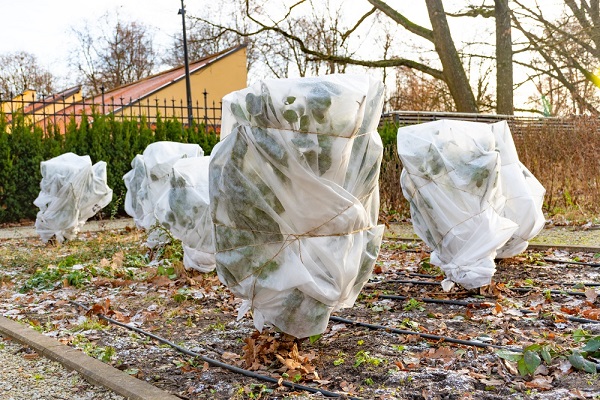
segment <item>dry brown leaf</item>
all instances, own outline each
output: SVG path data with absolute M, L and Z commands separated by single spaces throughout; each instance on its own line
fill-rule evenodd
M 595 309 L 590 309 L 582 311 L 581 315 L 585 317 L 586 318 L 594 320 L 600 320 L 600 309 L 598 308 L 593 308 Z
M 439 348 L 427 350 L 419 354 L 420 357 L 424 357 L 434 359 L 446 359 L 453 358 L 455 354 L 453 350 L 449 347 L 439 347 Z
M 553 388 L 552 381 L 552 377 L 548 376 L 536 376 L 532 381 L 526 382 L 525 383 L 525 387 L 541 390 L 549 390 Z
M 503 308 L 499 303 L 495 303 L 494 308 L 492 310 L 492 314 L 497 315 L 501 315 L 503 310 Z
M 491 378 L 483 378 L 485 379 L 480 379 L 480 382 L 488 386 L 497 386 L 502 385 L 504 384 L 504 380 L 497 379 Z
M 236 360 L 240 358 L 240 357 L 238 354 L 226 351 L 222 354 L 221 355 L 222 358 L 226 360 Z
M 509 372 L 513 375 L 519 375 L 519 372 L 516 363 L 507 360 L 503 360 L 505 366 Z
M 591 288 L 585 290 L 585 295 L 588 301 L 592 303 L 594 303 L 596 300 L 598 296 L 598 292 Z
M 586 397 L 584 393 L 579 389 L 572 389 L 569 393 L 574 396 L 577 400 L 585 400 L 589 397 Z
M 34 360 L 39 358 L 41 356 L 37 353 L 33 352 L 34 353 L 27 353 L 23 354 L 23 358 L 27 360 Z
M 573 307 L 561 306 L 561 308 L 560 310 L 565 313 L 571 315 L 578 315 L 580 312 L 580 308 L 578 307 Z
M 115 310 L 111 310 L 109 314 L 110 317 L 115 320 L 121 322 L 125 323 L 129 323 L 131 319 L 130 317 L 125 315 L 121 312 Z
M 154 285 L 158 286 L 159 287 L 172 285 L 173 281 L 167 277 L 163 275 L 158 275 L 154 277 L 153 277 L 149 282 Z

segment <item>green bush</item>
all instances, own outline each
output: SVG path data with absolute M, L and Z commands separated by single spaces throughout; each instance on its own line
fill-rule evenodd
M 32 203 L 39 194 L 41 177 L 40 162 L 68 152 L 72 152 L 79 155 L 89 155 L 93 163 L 104 160 L 107 164 L 107 183 L 113 190 L 113 202 L 102 212 L 108 215 L 124 215 L 124 201 L 126 190 L 122 176 L 131 169 L 131 162 L 136 154 L 141 154 L 148 144 L 160 140 L 168 140 L 199 144 L 207 156 L 218 141 L 218 137 L 213 133 L 206 133 L 202 125 L 194 124 L 191 128 L 184 126 L 182 122 L 174 118 L 164 121 L 160 117 L 155 126 L 150 126 L 145 117 L 120 119 L 112 115 L 93 114 L 89 116 L 84 114 L 78 122 L 73 116 L 67 125 L 63 134 L 57 126 L 48 126 L 45 135 L 42 128 L 29 123 L 23 114 L 15 113 L 9 122 L 4 114 L 0 114 L 0 223 L 15 222 L 24 219 L 35 220 L 38 210 Z
M 79 122 L 73 117 L 67 125 L 63 134 L 58 126 L 47 126 L 45 135 L 41 128 L 33 125 L 21 114 L 15 113 L 9 122 L 4 114 L 0 114 L 0 223 L 15 222 L 24 219 L 34 219 L 38 210 L 32 203 L 39 193 L 41 177 L 40 162 L 67 152 L 90 156 L 92 162 L 105 161 L 107 165 L 107 183 L 113 190 L 113 202 L 102 212 L 106 215 L 124 215 L 124 201 L 126 190 L 122 176 L 130 170 L 132 161 L 136 154 L 141 154 L 149 143 L 166 140 L 199 144 L 208 156 L 219 139 L 214 132 L 206 132 L 203 125 L 195 123 L 192 127 L 187 127 L 175 117 L 165 119 L 159 115 L 155 124 L 151 126 L 145 117 L 118 118 L 113 115 L 94 114 L 82 115 Z M 600 124 L 597 118 L 581 118 L 577 120 L 548 126 L 515 129 L 513 133 L 520 159 L 534 174 L 547 189 L 544 211 L 549 215 L 566 214 L 571 219 L 597 217 L 600 207 L 600 163 L 597 156 L 600 148 Z M 387 121 L 379 129 L 384 147 L 384 155 L 381 167 L 380 184 L 381 211 L 389 217 L 409 218 L 409 206 L 402 194 L 399 180 L 402 166 L 397 154 L 396 143 L 397 126 Z

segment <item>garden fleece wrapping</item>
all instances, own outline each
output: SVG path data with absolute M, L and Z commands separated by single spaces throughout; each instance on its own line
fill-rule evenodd
M 213 150 L 209 169 L 210 207 L 214 227 L 217 269 L 220 279 L 238 296 L 245 300 L 239 311 L 240 317 L 252 308 L 255 326 L 260 330 L 268 323 L 291 335 L 300 338 L 319 334 L 325 331 L 330 313 L 344 307 L 351 307 L 371 273 L 380 248 L 384 227 L 377 225 L 379 206 L 378 181 L 383 149 L 377 130 L 383 103 L 383 84 L 367 75 L 331 75 L 317 78 L 275 79 L 261 81 L 244 90 L 231 93 L 223 99 L 223 118 L 221 141 Z

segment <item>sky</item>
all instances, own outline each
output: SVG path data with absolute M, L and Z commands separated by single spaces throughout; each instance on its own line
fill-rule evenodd
M 154 37 L 156 45 L 167 46 L 171 43 L 171 37 L 182 30 L 182 21 L 178 11 L 181 7 L 181 0 L 100 0 L 96 1 L 66 0 L 0 0 L 2 19 L 0 23 L 0 53 L 19 51 L 26 51 L 37 56 L 39 63 L 53 73 L 67 73 L 67 59 L 69 52 L 69 45 L 75 43 L 73 36 L 69 34 L 71 27 L 81 25 L 84 20 L 88 20 L 91 26 L 105 13 L 117 14 L 125 21 L 138 21 L 155 28 Z M 199 0 L 186 1 L 186 7 L 189 12 L 201 5 Z
M 98 21 L 104 14 L 117 15 L 123 21 L 134 21 L 141 22 L 151 28 L 154 34 L 155 49 L 161 52 L 171 46 L 173 35 L 182 31 L 181 18 L 177 11 L 181 8 L 181 0 L 99 0 L 95 1 L 69 0 L 0 0 L 0 7 L 2 18 L 0 25 L 0 54 L 15 51 L 25 51 L 33 54 L 37 57 L 39 64 L 59 78 L 58 84 L 59 90 L 74 84 L 69 74 L 68 57 L 70 48 L 78 44 L 70 31 L 74 27 L 81 27 L 86 19 L 90 26 L 99 25 Z M 454 41 L 460 41 L 461 36 L 467 35 L 486 41 L 493 40 L 492 32 L 486 27 L 490 23 L 481 19 L 471 20 L 467 29 L 460 25 L 456 29 L 452 24 L 463 24 L 461 19 L 450 20 Z M 415 22 L 428 26 L 428 17 L 423 1 L 389 0 L 386 2 Z M 217 2 L 206 0 L 187 0 L 185 3 L 188 15 L 202 15 L 207 8 L 219 6 Z M 367 1 L 347 0 L 346 4 L 356 2 L 356 7 L 343 9 L 350 14 L 360 15 L 371 7 Z M 444 0 L 444 5 L 447 11 L 463 7 L 465 0 Z M 544 0 L 545 12 L 551 8 L 561 0 Z M 422 54 L 422 49 L 415 47 L 413 51 Z M 274 4 L 283 0 L 273 0 Z M 408 46 L 404 51 L 410 51 Z

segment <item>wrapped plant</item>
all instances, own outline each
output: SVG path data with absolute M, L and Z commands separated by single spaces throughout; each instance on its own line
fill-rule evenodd
M 401 176 L 402 191 L 410 204 L 412 221 L 415 231 L 433 250 L 430 262 L 441 267 L 447 278 L 442 284 L 445 290 L 449 290 L 455 281 L 468 289 L 489 285 L 495 272 L 495 259 L 499 253 L 505 256 L 517 254 L 526 248 L 528 240 L 543 228 L 543 214 L 540 218 L 543 189 L 519 161 L 506 124 L 491 125 L 482 123 L 450 120 L 442 120 L 411 126 L 403 127 L 398 130 L 398 153 L 404 167 Z M 508 203 L 505 194 L 509 195 Z
M 184 266 L 206 272 L 214 270 L 214 246 L 212 240 L 212 226 L 208 209 L 208 157 L 203 157 L 203 151 L 199 145 L 173 142 L 156 142 L 149 145 L 144 151 L 143 155 L 137 155 L 132 162 L 132 169 L 123 177 L 127 190 L 125 205 L 126 212 L 134 218 L 137 226 L 149 231 L 147 245 L 152 248 L 158 244 L 170 240 L 162 229 L 151 229 L 157 225 L 167 229 L 174 238 L 181 240 L 184 251 Z
M 209 169 L 210 189 L 210 206 L 214 227 L 217 269 L 220 279 L 237 295 L 245 299 L 240 316 L 252 308 L 255 325 L 260 331 L 266 322 L 297 338 L 323 333 L 332 312 L 342 307 L 352 306 L 361 288 L 369 277 L 378 254 L 383 230 L 377 223 L 379 203 L 378 180 L 383 146 L 376 130 L 382 107 L 383 85 L 367 76 L 332 75 L 318 78 L 266 80 L 224 97 L 221 141 L 213 150 Z
M 73 153 L 66 153 L 41 163 L 42 180 L 40 184 L 41 190 L 34 203 L 40 210 L 37 215 L 35 226 L 36 231 L 45 243 L 54 237 L 59 243 L 71 239 L 76 235 L 85 222 L 112 201 L 112 190 L 107 186 L 106 163 L 101 161 L 93 165 L 89 156 L 79 156 Z

